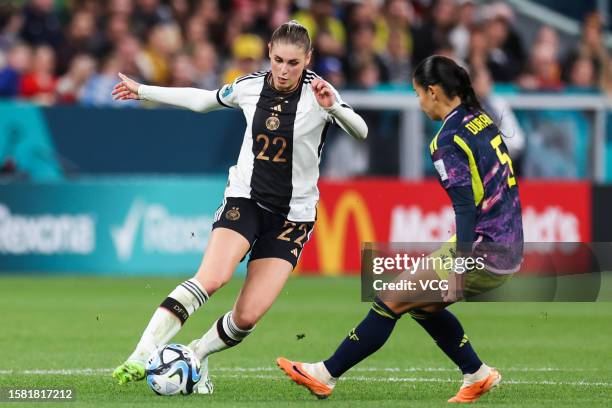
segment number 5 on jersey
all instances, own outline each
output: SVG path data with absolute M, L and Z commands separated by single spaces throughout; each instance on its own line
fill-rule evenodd
M 501 151 L 500 146 L 502 143 L 502 139 L 501 135 L 497 135 L 491 142 L 492 147 L 495 149 L 497 156 L 499 160 L 502 165 L 508 164 L 510 172 L 508 176 L 508 183 L 509 187 L 516 185 L 516 181 L 514 175 L 512 160 L 508 154 Z

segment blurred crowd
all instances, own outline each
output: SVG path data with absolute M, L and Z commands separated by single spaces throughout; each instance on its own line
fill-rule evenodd
M 117 72 L 122 72 L 144 83 L 167 86 L 191 86 L 213 89 L 246 73 L 268 68 L 267 43 L 273 30 L 285 21 L 295 19 L 304 24 L 312 36 L 315 51 L 312 68 L 339 88 L 371 89 L 387 85 L 409 86 L 411 70 L 430 54 L 442 54 L 453 58 L 470 69 L 475 81 L 486 93 L 492 82 L 509 84 L 529 91 L 559 91 L 569 89 L 612 92 L 611 59 L 603 41 L 604 23 L 598 14 L 589 14 L 582 23 L 582 34 L 568 50 L 562 50 L 558 33 L 551 27 L 541 26 L 534 42 L 526 44 L 512 9 L 503 2 L 480 4 L 470 0 L 365 0 L 359 1 L 299 0 L 4 0 L 0 4 L 0 97 L 30 99 L 42 104 L 79 104 L 101 106 L 112 104 L 110 92 L 117 79 Z

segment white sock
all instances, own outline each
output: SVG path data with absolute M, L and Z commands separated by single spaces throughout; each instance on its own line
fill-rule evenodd
M 483 380 L 489 376 L 491 372 L 490 367 L 483 363 L 477 371 L 471 374 L 465 374 L 463 382 L 462 387 L 466 387 Z
M 189 279 L 176 287 L 168 296 L 157 309 L 143 333 L 141 338 L 135 350 L 127 360 L 134 361 L 139 361 L 144 363 L 156 349 L 168 343 L 178 332 L 188 317 L 197 311 L 208 299 L 208 295 L 196 279 Z
M 230 311 L 216 321 L 197 343 L 194 349 L 195 354 L 202 360 L 212 354 L 234 346 L 238 344 L 253 331 L 254 328 L 247 330 L 240 329 L 236 324 L 232 317 L 232 312 Z
M 303 363 L 302 366 L 307 373 L 331 388 L 335 387 L 337 380 L 337 378 L 331 376 L 331 375 L 325 366 L 323 362 L 319 362 L 315 363 Z

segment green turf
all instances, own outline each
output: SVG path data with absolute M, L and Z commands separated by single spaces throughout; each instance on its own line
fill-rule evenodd
M 274 359 L 280 355 L 301 360 L 318 360 L 328 356 L 347 332 L 359 322 L 370 306 L 359 301 L 359 280 L 349 278 L 292 278 L 270 312 L 260 323 L 252 336 L 238 347 L 210 357 L 211 374 L 215 384 L 215 394 L 211 396 L 161 397 L 154 395 L 143 382 L 119 387 L 110 376 L 110 369 L 119 364 L 131 351 L 155 307 L 179 281 L 158 278 L 0 277 L 0 387 L 75 388 L 77 401 L 62 405 L 71 407 L 84 406 L 263 406 L 284 407 L 301 405 L 363 407 L 376 406 L 443 407 L 458 388 L 460 375 L 419 326 L 406 317 L 402 319 L 390 341 L 379 352 L 347 374 L 329 400 L 317 401 L 303 389 L 292 384 L 275 368 Z M 612 303 L 482 303 L 453 305 L 480 357 L 500 369 L 506 383 L 478 403 L 482 406 L 527 407 L 610 407 L 612 399 Z M 241 282 L 238 278 L 220 291 L 204 309 L 191 318 L 175 340 L 184 343 L 202 334 L 216 318 L 230 309 Z M 30 370 L 88 369 L 100 369 L 87 375 L 35 373 Z M 34 406 L 41 407 L 40 403 L 9 404 L 13 407 Z

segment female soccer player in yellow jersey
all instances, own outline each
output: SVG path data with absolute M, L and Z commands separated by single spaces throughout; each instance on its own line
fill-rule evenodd
M 420 270 L 407 278 L 414 282 L 438 280 L 447 280 L 449 286 L 447 292 L 425 293 L 418 290 L 378 298 L 367 316 L 340 345 L 334 354 L 327 360 L 312 364 L 293 362 L 283 358 L 276 360 L 280 367 L 296 382 L 323 399 L 331 394 L 338 378 L 348 370 L 383 346 L 401 316 L 407 313 L 426 330 L 443 352 L 458 366 L 464 376 L 460 390 L 448 402 L 473 402 L 501 381 L 499 372 L 483 363 L 474 350 L 457 318 L 445 308 L 463 297 L 480 294 L 499 286 L 520 267 L 522 261 L 523 237 L 520 200 L 511 161 L 498 128 L 482 109 L 475 95 L 467 72 L 450 59 L 439 56 L 432 56 L 423 61 L 414 71 L 413 84 L 423 111 L 433 120 L 445 121 L 430 145 L 431 158 L 439 176 L 439 180 L 454 205 L 456 225 L 456 245 L 449 245 L 429 256 L 435 259 L 454 259 L 454 266 L 449 270 L 439 266 Z M 482 262 L 481 266 L 466 272 L 464 266 L 468 257 Z
M 247 125 L 237 164 L 230 169 L 228 182 L 223 201 L 215 215 L 212 234 L 201 263 L 194 277 L 178 285 L 155 311 L 133 353 L 112 374 L 121 383 L 143 379 L 145 362 L 152 352 L 169 341 L 180 329 L 188 317 L 202 307 L 217 290 L 228 282 L 240 261 L 250 252 L 246 279 L 233 308 L 215 322 L 203 336 L 189 345 L 202 361 L 203 377 L 197 391 L 203 393 L 212 392 L 212 385 L 208 379 L 207 358 L 210 354 L 235 346 L 248 336 L 278 296 L 312 232 L 319 195 L 317 184 L 321 151 L 329 124 L 337 124 L 356 139 L 366 139 L 367 126 L 362 118 L 344 103 L 335 89 L 315 73 L 306 69 L 312 56 L 311 41 L 305 28 L 293 20 L 276 29 L 268 45 L 271 69 L 244 76 L 214 91 L 186 88 L 168 88 L 142 85 L 121 74 L 112 96 L 119 100 L 141 99 L 170 104 L 201 112 L 207 112 L 225 107 L 242 109 Z

